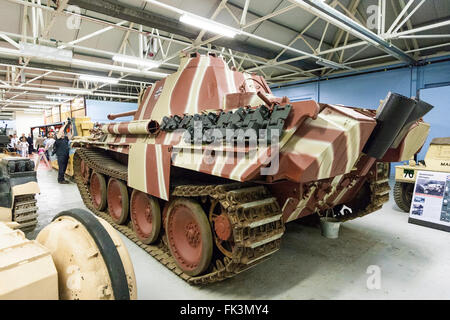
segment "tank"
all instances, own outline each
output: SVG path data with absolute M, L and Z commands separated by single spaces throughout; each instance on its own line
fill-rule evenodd
M 78 209 L 72 209 L 58 213 L 52 222 L 39 232 L 36 240 L 28 240 L 22 231 L 14 230 L 16 223 L 0 223 L 0 300 L 6 300 L 122 300 L 136 299 L 137 295 L 135 273 L 128 252 L 118 233 L 105 221 L 84 210 Z
M 35 194 L 40 192 L 37 180 L 34 162 L 30 159 L 11 156 L 4 154 L 0 154 L 0 221 L 5 222 L 17 222 L 21 231 L 28 232 L 34 230 L 37 224 L 38 210 L 36 203 Z
M 9 138 L 7 134 L 7 125 L 4 127 L 0 127 L 0 153 L 8 152 L 7 151 L 7 146 L 9 143 Z
M 182 58 L 178 71 L 148 88 L 141 93 L 138 110 L 108 117 L 133 116 L 133 121 L 96 125 L 91 135 L 72 141 L 76 150 L 74 158 L 75 178 L 83 200 L 88 208 L 108 222 L 177 275 L 191 284 L 207 284 L 232 277 L 268 259 L 279 249 L 285 230 L 285 224 L 313 214 L 323 215 L 331 210 L 336 220 L 345 221 L 379 210 L 389 197 L 389 162 L 408 159 L 421 149 L 430 128 L 421 118 L 432 106 L 391 92 L 376 110 L 307 101 L 290 102 L 288 97 L 275 97 L 263 77 L 236 71 L 214 54 L 204 55 L 193 53 Z
M 409 212 L 411 205 L 414 187 L 416 180 L 418 171 L 425 171 L 446 172 L 450 173 L 450 137 L 433 138 L 424 159 L 417 162 L 413 159 L 409 160 L 407 164 L 399 165 L 395 167 L 395 175 L 394 198 L 398 207 L 405 212 Z M 441 191 L 442 186 L 433 184 L 427 184 L 424 189 L 424 193 L 434 190 L 435 191 Z

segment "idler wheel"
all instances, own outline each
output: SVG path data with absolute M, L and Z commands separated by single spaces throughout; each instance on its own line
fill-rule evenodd
M 167 212 L 166 225 L 167 239 L 171 253 L 180 269 L 190 276 L 195 276 L 204 272 L 208 267 L 212 259 L 213 246 L 211 228 L 206 215 L 201 206 L 196 202 L 192 200 L 183 198 L 176 198 L 170 205 Z
M 81 176 L 84 183 L 86 184 L 89 182 L 91 173 L 91 169 L 88 167 L 87 163 L 83 160 L 81 160 L 80 165 Z
M 130 212 L 133 229 L 139 240 L 146 244 L 150 244 L 156 241 L 160 232 L 161 224 L 161 214 L 159 204 L 157 200 L 151 196 L 143 192 L 137 190 L 133 190 L 131 197 Z
M 107 200 L 107 193 L 106 182 L 105 177 L 101 174 L 94 172 L 93 172 L 90 179 L 90 190 L 92 201 L 93 204 L 96 209 L 101 211 L 105 209 L 106 208 Z
M 115 223 L 120 224 L 124 224 L 128 217 L 129 208 L 129 204 L 128 189 L 125 183 L 119 180 L 111 178 L 108 183 L 107 192 L 107 196 L 108 210 L 111 217 Z

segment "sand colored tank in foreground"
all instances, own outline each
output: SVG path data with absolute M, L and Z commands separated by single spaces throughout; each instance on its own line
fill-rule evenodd
M 21 230 L 14 230 L 4 223 L 0 223 L 0 299 L 38 299 L 43 300 L 52 299 L 75 300 L 128 300 L 137 298 L 136 283 L 133 267 L 128 252 L 118 234 L 108 223 L 86 211 L 77 209 L 72 209 L 58 214 L 53 221 L 39 233 L 36 240 L 27 240 Z M 10 227 L 17 227 L 16 223 L 9 223 Z
M 77 148 L 74 159 L 76 181 L 86 206 L 107 221 L 180 277 L 192 284 L 212 283 L 231 277 L 265 260 L 280 248 L 285 223 L 313 214 L 321 215 L 330 210 L 337 219 L 344 221 L 376 211 L 388 200 L 389 188 L 388 182 L 389 162 L 407 160 L 421 149 L 430 127 L 420 119 L 433 107 L 423 102 L 390 92 L 377 110 L 373 110 L 307 101 L 291 102 L 285 97 L 275 97 L 263 77 L 232 70 L 219 56 L 194 53 L 181 59 L 179 70 L 145 90 L 142 94 L 133 121 L 105 124 L 94 129 L 91 136 L 74 140 L 73 146 Z
M 14 230 L 4 223 L 0 222 L 0 300 L 13 299 L 34 300 L 32 299 L 54 300 L 58 299 L 58 275 L 49 250 L 37 242 L 26 239 L 24 233 L 19 230 Z

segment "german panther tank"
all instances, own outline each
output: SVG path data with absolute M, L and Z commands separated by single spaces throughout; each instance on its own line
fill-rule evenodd
M 37 209 L 35 195 L 40 192 L 36 176 L 35 165 L 32 159 L 9 156 L 5 154 L 0 154 L 0 221 L 5 222 L 17 222 L 21 231 L 28 232 L 34 230 L 37 224 Z
M 331 213 L 342 221 L 365 215 L 381 208 L 388 199 L 389 162 L 410 158 L 422 147 L 430 127 L 420 119 L 432 106 L 391 92 L 377 110 L 372 110 L 308 101 L 290 102 L 288 98 L 275 98 L 263 77 L 236 71 L 228 67 L 223 59 L 212 54 L 202 55 L 193 53 L 182 58 L 178 71 L 148 88 L 142 93 L 137 111 L 109 116 L 110 120 L 124 116 L 134 116 L 133 121 L 96 125 L 91 136 L 75 140 L 72 145 L 77 148 L 74 159 L 76 181 L 86 206 L 107 221 L 151 255 L 183 279 L 192 284 L 205 284 L 229 278 L 265 260 L 279 249 L 287 223 L 309 215 Z

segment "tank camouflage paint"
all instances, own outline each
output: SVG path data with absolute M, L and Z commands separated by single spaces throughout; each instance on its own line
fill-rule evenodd
M 344 221 L 378 210 L 388 199 L 389 162 L 407 160 L 421 149 L 430 127 L 420 119 L 428 110 L 424 103 L 390 93 L 377 110 L 373 110 L 309 101 L 290 102 L 287 97 L 275 97 L 263 77 L 231 70 L 221 57 L 194 53 L 181 59 L 180 69 L 142 92 L 137 112 L 122 114 L 135 116 L 133 121 L 99 125 L 91 137 L 76 139 L 74 143 L 78 167 L 77 182 L 86 205 L 97 214 L 107 219 L 109 213 L 112 224 L 189 283 L 209 283 L 230 277 L 262 261 L 278 250 L 285 223 L 313 214 L 333 210 L 335 216 Z M 224 133 L 228 129 L 256 129 L 257 144 L 233 131 L 232 143 L 226 143 L 215 135 L 211 139 L 206 128 Z M 127 188 L 127 192 L 109 192 L 108 183 L 119 181 Z M 125 200 L 120 208 L 110 205 L 116 195 Z M 146 228 L 160 234 L 157 240 L 146 241 L 151 233 L 142 231 Z M 195 135 L 195 119 L 203 126 L 198 141 Z M 161 231 L 154 229 L 156 216 L 162 216 Z M 149 201 L 137 203 L 140 193 L 146 194 Z M 200 222 L 199 214 L 208 217 L 207 227 Z M 273 134 L 280 139 L 271 141 L 265 135 Z M 389 112 L 397 112 L 397 120 L 389 116 Z M 129 210 L 130 222 L 126 223 Z M 194 133 L 186 138 L 186 132 Z

